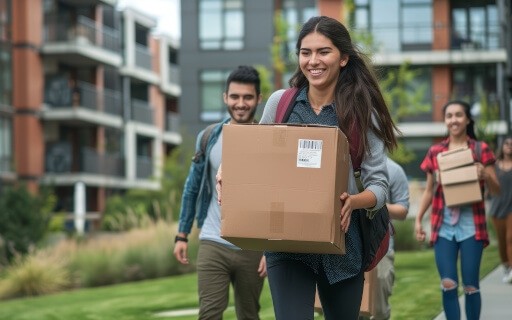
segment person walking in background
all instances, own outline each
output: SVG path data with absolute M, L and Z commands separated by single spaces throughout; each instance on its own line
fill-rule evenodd
M 234 289 L 235 307 L 237 319 L 259 319 L 260 306 L 259 301 L 266 273 L 265 257 L 262 252 L 241 250 L 220 237 L 221 215 L 217 199 L 215 177 L 221 162 L 222 140 L 222 125 L 231 123 L 242 124 L 253 122 L 257 106 L 261 101 L 259 73 L 251 66 L 240 66 L 229 75 L 223 96 L 230 118 L 216 125 L 209 134 L 206 146 L 205 153 L 201 156 L 202 140 L 205 130 L 201 131 L 197 137 L 196 154 L 184 186 L 178 233 L 175 240 L 174 255 L 181 264 L 188 264 L 188 239 L 195 217 L 198 226 L 201 230 L 199 236 L 200 241 L 197 262 L 199 306 L 199 319 L 221 319 L 229 301 L 229 289 L 231 283 Z
M 484 201 L 456 207 L 447 207 L 444 202 L 443 189 L 438 177 L 439 171 L 437 156 L 440 152 L 466 147 L 471 148 L 476 165 L 481 188 L 488 187 L 490 194 L 497 194 L 501 191 L 494 167 L 495 157 L 493 153 L 485 142 L 477 140 L 474 130 L 474 121 L 470 112 L 470 105 L 462 101 L 450 101 L 443 107 L 444 121 L 448 131 L 448 137 L 441 142 L 430 147 L 420 167 L 426 174 L 426 186 L 420 202 L 415 224 L 416 239 L 423 242 L 427 236 L 422 227 L 422 219 L 428 209 L 432 204 L 431 219 L 431 233 L 430 242 L 434 247 L 436 265 L 440 276 L 444 311 L 448 320 L 459 319 L 461 315 L 457 289 L 459 284 L 457 268 L 458 255 L 460 251 L 461 265 L 461 273 L 465 296 L 465 308 L 467 319 L 479 319 L 481 310 L 481 296 L 479 284 L 479 273 L 483 248 L 489 244 L 489 240 L 486 223 Z M 476 153 L 477 144 L 480 144 L 480 151 Z
M 288 83 L 299 90 L 288 118 L 282 121 L 288 123 L 338 126 L 348 135 L 358 133 L 360 148 L 355 150 L 362 158 L 361 178 L 365 191 L 358 193 L 353 168 L 349 169 L 348 191 L 339 196 L 342 203 L 341 216 L 341 229 L 345 234 L 346 255 L 322 254 L 308 254 L 277 252 L 266 252 L 268 276 L 276 320 L 314 319 L 315 288 L 317 284 L 325 319 L 358 319 L 363 289 L 364 273 L 362 269 L 362 246 L 361 233 L 357 214 L 366 214 L 365 210 L 358 209 L 376 210 L 385 205 L 388 188 L 386 161 L 386 149 L 391 150 L 396 146 L 395 127 L 381 93 L 376 79 L 365 56 L 356 49 L 346 28 L 337 20 L 323 16 L 310 18 L 303 26 L 296 42 L 296 52 L 298 56 L 298 67 Z M 277 106 L 285 90 L 278 90 L 271 95 L 265 107 L 260 123 L 275 123 Z
M 512 283 L 512 135 L 504 139 L 498 152 L 497 160 L 495 168 L 501 189 L 500 195 L 492 197 L 490 212 L 493 224 L 497 234 L 500 259 L 504 269 L 504 273 L 503 282 L 508 283 Z
M 388 252 L 384 258 L 378 263 L 376 268 L 377 272 L 377 280 L 374 288 L 372 292 L 373 307 L 371 320 L 391 319 L 391 307 L 389 301 L 389 297 L 391 296 L 395 278 L 394 259 L 395 259 L 394 240 L 391 236 Z M 389 176 L 389 190 L 386 205 L 391 219 L 396 220 L 405 220 L 407 216 L 409 208 L 409 189 L 407 177 L 402 167 L 397 163 L 388 157 L 386 163 Z M 363 316 L 359 319 L 365 319 Z

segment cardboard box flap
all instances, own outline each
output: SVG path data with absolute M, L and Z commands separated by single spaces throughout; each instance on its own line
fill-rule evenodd
M 475 181 L 478 181 L 477 169 L 475 165 L 471 165 L 467 166 L 445 171 L 440 171 L 441 178 L 441 182 L 443 186 L 447 186 Z
M 465 147 L 462 148 L 451 150 L 439 153 L 437 157 L 439 168 L 442 171 L 444 171 L 464 166 L 474 163 L 474 161 L 471 149 Z

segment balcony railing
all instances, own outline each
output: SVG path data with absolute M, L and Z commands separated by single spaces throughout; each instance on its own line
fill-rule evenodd
M 98 28 L 95 21 L 84 16 L 78 16 L 76 23 L 71 23 L 67 17 L 56 15 L 45 15 L 44 30 L 44 40 L 47 42 L 75 42 L 81 44 L 88 44 L 102 47 L 105 49 L 115 52 L 119 52 L 120 44 L 120 35 L 119 31 L 113 29 L 103 25 L 102 28 Z
M 59 143 L 47 144 L 45 160 L 46 170 L 47 173 L 87 173 L 121 177 L 124 176 L 124 166 L 125 168 L 124 158 L 116 154 L 102 154 L 89 147 L 81 147 L 79 155 L 74 155 L 72 151 L 72 147 L 70 143 L 60 142 Z
M 428 24 L 411 24 L 399 27 L 397 26 L 374 25 L 371 30 L 355 28 L 353 31 L 355 34 L 371 36 L 371 45 L 362 40 L 360 44 L 367 51 L 374 53 L 396 52 L 419 51 L 432 50 L 434 41 L 439 42 L 438 38 L 442 38 L 443 32 L 448 42 L 446 50 L 493 50 L 501 48 L 500 39 L 500 29 L 496 26 L 489 25 L 479 27 L 471 24 L 472 31 L 466 35 L 462 35 L 450 27 L 434 27 Z M 363 36 L 358 38 L 366 39 L 369 37 Z
M 180 69 L 178 65 L 176 64 L 169 64 L 169 77 L 168 79 L 171 84 L 179 85 L 180 83 Z
M 152 63 L 151 65 L 152 56 L 150 52 L 149 51 L 148 47 L 139 44 L 135 44 L 135 64 L 139 67 L 150 70 L 152 69 Z
M 180 117 L 178 113 L 173 112 L 169 112 L 166 116 L 166 123 L 165 125 L 166 131 L 173 132 L 179 132 L 180 130 Z
M 118 116 L 122 116 L 122 101 L 121 92 L 109 89 L 99 89 L 93 84 L 81 81 L 78 81 L 75 89 L 72 88 L 64 78 L 56 78 L 56 80 L 47 80 L 52 82 L 47 86 L 45 94 L 45 103 L 53 107 L 83 107 L 92 110 L 106 113 Z
M 136 99 L 132 99 L 132 120 L 149 124 L 154 124 L 153 117 L 153 110 L 151 106 L 145 101 Z
M 124 176 L 124 159 L 120 155 L 110 154 L 100 154 L 95 149 L 83 147 L 81 151 L 82 169 L 83 172 L 91 173 L 114 176 Z
M 136 177 L 141 179 L 145 179 L 150 178 L 153 174 L 153 165 L 152 160 L 150 157 L 144 156 L 137 156 L 136 163 Z

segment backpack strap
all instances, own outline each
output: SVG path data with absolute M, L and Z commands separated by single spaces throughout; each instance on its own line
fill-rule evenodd
M 192 158 L 192 161 L 196 163 L 200 161 L 206 152 L 206 148 L 212 131 L 218 124 L 219 123 L 215 123 L 208 125 L 204 130 L 204 131 L 200 141 L 200 148 L 196 152 Z
M 296 98 L 300 90 L 296 87 L 292 87 L 285 90 L 278 103 L 276 112 L 275 123 L 283 123 L 287 121 L 292 110 Z

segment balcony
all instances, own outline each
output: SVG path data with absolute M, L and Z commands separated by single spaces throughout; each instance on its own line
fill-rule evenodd
M 429 24 L 411 24 L 403 26 L 374 25 L 372 29 L 354 29 L 355 39 L 368 39 L 371 32 L 371 41 L 361 41 L 360 45 L 365 52 L 371 53 L 373 62 L 377 65 L 399 65 L 407 59 L 412 64 L 424 64 L 429 65 L 446 64 L 489 63 L 506 62 L 506 51 L 502 44 L 501 34 L 498 27 L 490 25 L 484 26 L 471 26 L 471 31 L 463 35 L 450 27 L 436 26 Z
M 62 174 L 75 173 L 82 173 L 118 177 L 123 177 L 125 173 L 124 170 L 124 160 L 120 155 L 112 154 L 101 154 L 92 148 L 86 147 L 81 147 L 78 155 L 73 154 L 71 144 L 64 142 L 47 144 L 45 159 L 45 173 L 52 173 Z
M 153 109 L 149 104 L 148 102 L 141 100 L 136 99 L 132 99 L 132 105 L 131 103 L 132 111 L 132 117 L 131 119 L 135 121 L 140 122 L 147 124 L 154 125 L 153 116 Z
M 166 116 L 166 120 L 165 127 L 166 131 L 175 133 L 179 133 L 180 131 L 180 117 L 178 113 L 172 112 L 168 112 Z
M 178 65 L 176 64 L 169 64 L 169 75 L 168 80 L 169 84 L 179 86 L 180 84 L 180 69 Z
M 151 59 L 152 61 L 152 56 L 150 52 L 149 51 L 148 47 L 139 44 L 135 44 L 135 62 L 136 66 L 149 70 L 153 69 L 152 68 Z
M 99 62 L 115 66 L 120 66 L 122 62 L 122 58 L 120 54 L 120 32 L 109 27 L 100 25 L 95 21 L 84 16 L 78 16 L 77 21 L 72 23 L 66 16 L 52 15 L 47 15 L 45 18 L 43 32 L 43 38 L 45 42 L 42 48 L 42 52 L 47 55 L 53 56 L 61 62 L 64 62 L 70 65 L 95 65 Z
M 137 156 L 136 163 L 136 177 L 139 179 L 147 179 L 153 176 L 153 165 L 152 158 L 145 156 Z

